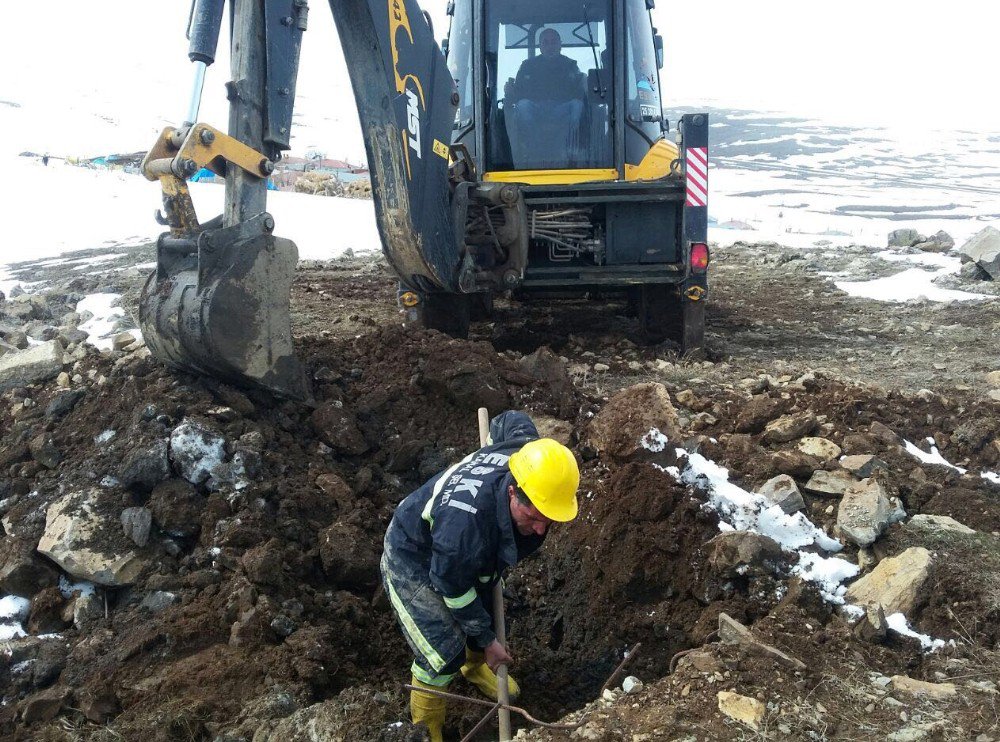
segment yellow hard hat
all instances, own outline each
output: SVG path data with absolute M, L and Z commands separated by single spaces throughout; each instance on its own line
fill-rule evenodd
M 541 514 L 553 521 L 564 522 L 574 520 L 578 511 L 576 493 L 580 478 L 579 470 L 575 457 L 567 447 L 549 437 L 528 442 L 509 459 L 510 470 L 517 484 Z

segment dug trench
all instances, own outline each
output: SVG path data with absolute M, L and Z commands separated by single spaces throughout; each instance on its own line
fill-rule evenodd
M 797 454 L 796 438 L 777 442 L 765 426 L 788 415 L 808 420 L 799 436 L 823 436 L 849 454 L 876 455 L 893 475 L 885 484 L 909 514 L 949 515 L 991 539 L 1000 526 L 995 486 L 978 476 L 1000 460 L 997 408 L 970 396 L 887 391 L 818 372 L 717 383 L 697 378 L 702 366 L 674 358 L 657 377 L 654 350 L 605 344 L 593 334 L 555 342 L 566 361 L 539 344 L 553 339 L 525 328 L 495 345 L 405 329 L 349 311 L 342 325 L 306 333 L 299 345 L 316 385 L 316 409 L 166 370 L 142 352 L 89 353 L 76 369 L 83 380 L 67 389 L 54 381 L 8 392 L 0 416 L 3 590 L 30 598 L 25 637 L 5 643 L 9 661 L 0 666 L 0 733 L 11 739 L 297 740 L 310 738 L 356 740 L 419 740 L 424 732 L 409 725 L 403 690 L 411 660 L 377 578 L 381 539 L 394 507 L 407 493 L 474 447 L 476 408 L 528 410 L 544 433 L 566 440 L 581 460 L 580 518 L 553 530 L 539 555 L 521 564 L 506 582 L 509 634 L 526 710 L 551 721 L 592 702 L 627 648 L 643 643 L 626 671 L 650 683 L 671 675 L 679 652 L 715 642 L 720 612 L 755 627 L 807 665 L 787 681 L 808 697 L 851 662 L 887 675 L 927 676 L 943 667 L 914 641 L 895 634 L 864 642 L 816 587 L 791 574 L 796 557 L 758 544 L 728 549 L 703 487 L 677 481 L 673 444 L 727 466 L 732 480 L 751 490 L 777 474 L 790 474 L 803 486 L 815 471 L 838 471 L 839 462 Z M 932 584 L 908 619 L 920 631 L 959 643 L 949 651 L 959 660 L 997 645 L 998 589 L 968 572 L 975 545 L 939 544 Z M 37 550 L 54 506 L 65 501 L 69 518 L 88 515 L 104 525 L 88 546 L 109 561 L 130 553 L 138 571 L 123 584 L 86 595 Z M 671 401 L 643 386 L 582 384 L 574 365 L 594 359 L 593 349 L 640 365 Z M 380 275 L 342 282 L 299 283 L 298 305 L 304 313 L 318 303 L 365 301 L 392 288 Z M 702 719 L 702 738 L 726 738 L 730 731 L 706 720 L 715 700 L 695 693 L 671 699 L 679 716 Z M 830 534 L 836 529 L 836 499 L 805 491 L 803 513 Z M 900 445 L 931 438 L 966 475 L 945 466 L 924 466 Z M 452 703 L 446 736 L 456 740 L 482 718 L 482 708 Z M 898 523 L 876 545 L 877 559 L 901 552 L 917 538 Z M 669 435 L 671 446 L 659 453 L 640 443 L 652 422 Z M 149 516 L 144 534 L 120 522 L 125 509 Z M 733 670 L 752 675 L 759 667 L 737 661 Z M 860 550 L 848 545 L 844 557 L 859 562 Z M 458 680 L 452 690 L 472 695 L 473 689 Z M 691 730 L 680 719 L 666 734 Z M 625 730 L 654 729 L 637 720 Z

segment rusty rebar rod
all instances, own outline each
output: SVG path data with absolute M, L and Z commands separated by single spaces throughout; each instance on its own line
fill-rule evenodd
M 452 700 L 467 702 L 490 707 L 490 711 L 485 718 L 490 719 L 494 712 L 503 709 L 517 713 L 531 723 L 545 728 L 570 731 L 582 726 L 584 720 L 574 723 L 551 723 L 538 720 L 523 708 L 507 704 L 502 704 L 446 692 L 424 687 L 420 688 L 409 684 L 404 684 L 403 687 L 408 690 L 414 690 Z
M 631 661 L 642 646 L 642 642 L 637 642 L 628 652 L 625 657 L 608 678 L 602 687 L 600 695 L 611 686 L 616 677 L 618 676 L 627 663 Z
M 462 738 L 461 742 L 471 742 L 476 734 L 490 721 L 494 714 L 498 713 L 501 704 L 498 701 L 487 714 Z

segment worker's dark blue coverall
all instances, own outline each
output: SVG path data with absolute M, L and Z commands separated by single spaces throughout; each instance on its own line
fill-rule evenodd
M 512 524 L 507 485 L 515 483 L 508 466 L 509 457 L 529 441 L 538 439 L 538 430 L 524 412 L 507 411 L 491 420 L 488 444 L 430 480 L 399 503 L 385 536 L 381 568 L 383 583 L 404 634 L 415 655 L 411 673 L 423 683 L 446 686 L 465 662 L 465 646 L 481 651 L 496 638 L 492 624 L 492 588 L 506 569 L 540 548 L 545 536 L 522 536 Z

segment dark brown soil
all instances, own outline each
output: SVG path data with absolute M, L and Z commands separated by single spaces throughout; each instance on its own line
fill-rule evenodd
M 880 385 L 855 383 L 876 367 L 878 343 L 867 344 L 872 366 L 838 365 L 823 353 L 853 305 L 821 291 L 773 303 L 773 290 L 744 291 L 753 274 L 739 275 L 735 256 L 721 261 L 718 295 L 710 315 L 708 360 L 679 359 L 671 346 L 642 347 L 624 306 L 578 301 L 543 307 L 504 302 L 495 323 L 476 324 L 469 342 L 403 328 L 394 304 L 395 284 L 383 267 L 366 261 L 304 266 L 294 288 L 295 328 L 302 355 L 315 379 L 318 406 L 334 405 L 358 433 L 339 450 L 314 409 L 165 370 L 150 359 L 89 356 L 84 366 L 96 375 L 73 410 L 58 420 L 44 415 L 56 385 L 23 391 L 35 404 L 14 414 L 11 394 L 0 408 L 0 476 L 5 514 L 20 525 L 4 538 L 27 547 L 42 534 L 45 506 L 65 492 L 100 487 L 107 508 L 148 505 L 185 534 L 169 536 L 159 524 L 143 553 L 150 565 L 134 587 L 106 591 L 108 614 L 85 629 L 67 628 L 63 642 L 33 651 L 34 672 L 1 667 L 0 737 L 11 739 L 103 739 L 105 729 L 123 739 L 244 740 L 261 724 L 322 701 L 336 702 L 344 740 L 420 739 L 404 721 L 408 654 L 376 577 L 381 538 L 394 506 L 414 487 L 474 447 L 477 407 L 514 408 L 566 420 L 583 464 L 580 518 L 553 531 L 541 553 L 517 569 L 507 582 L 509 633 L 526 709 L 551 720 L 591 702 L 629 646 L 644 645 L 627 670 L 649 684 L 637 711 L 610 710 L 600 738 L 737 738 L 739 730 L 720 724 L 714 693 L 729 688 L 784 704 L 806 696 L 801 725 L 777 738 L 870 738 L 901 726 L 897 711 L 860 712 L 845 685 L 867 672 L 935 679 L 934 671 L 956 672 L 909 640 L 863 643 L 812 587 L 787 580 L 787 564 L 772 574 L 726 575 L 710 565 L 705 545 L 720 529 L 702 494 L 648 463 L 613 463 L 582 444 L 590 418 L 616 389 L 649 379 L 664 382 L 678 407 L 685 444 L 729 468 L 731 480 L 750 490 L 783 470 L 779 454 L 795 445 L 765 443 L 762 425 L 780 415 L 808 410 L 817 416 L 816 431 L 851 453 L 875 453 L 889 466 L 891 489 L 909 513 L 947 514 L 982 533 L 972 539 L 925 544 L 941 553 L 925 600 L 909 619 L 918 630 L 959 643 L 947 656 L 972 662 L 1000 642 L 1000 584 L 983 579 L 969 564 L 1000 565 L 998 489 L 978 475 L 998 466 L 998 405 L 984 402 L 967 374 L 958 385 L 913 384 L 910 372 L 893 385 L 888 368 L 873 375 Z M 134 451 L 162 437 L 185 418 L 201 421 L 234 442 L 251 440 L 260 464 L 247 489 L 154 494 L 100 484 Z M 671 660 L 677 653 L 712 641 L 720 611 L 728 613 L 809 666 L 798 676 L 735 647 L 709 644 L 720 667 L 720 682 L 685 664 L 671 677 Z M 51 687 L 73 689 L 73 699 L 52 724 L 21 719 L 28 698 Z M 571 384 L 521 363 L 521 356 L 546 345 L 567 359 Z M 947 460 L 971 473 L 921 464 L 899 446 L 903 438 L 925 448 L 931 436 Z M 34 463 L 26 444 L 46 432 L 64 459 L 55 471 Z M 481 718 L 480 708 L 451 705 L 447 738 L 456 740 Z M 833 529 L 836 502 L 806 494 L 806 513 L 820 528 Z M 916 542 L 896 525 L 878 545 L 882 555 L 895 554 Z M 156 590 L 173 593 L 177 601 L 155 614 L 139 604 Z M 811 716 L 818 701 L 834 712 L 824 725 Z M 764 304 L 783 319 L 759 330 Z M 117 431 L 109 444 L 94 443 L 105 430 Z

